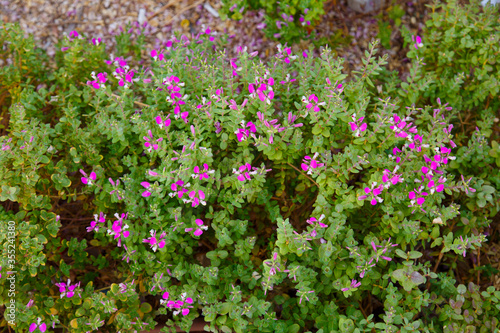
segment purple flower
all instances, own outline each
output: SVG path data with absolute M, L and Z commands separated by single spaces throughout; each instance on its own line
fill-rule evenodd
M 207 230 L 209 226 L 205 226 L 203 221 L 200 219 L 196 219 L 195 222 L 198 227 L 194 232 L 193 234 L 196 236 L 201 236 L 203 232 L 203 230 Z M 188 232 L 194 230 L 194 228 L 185 228 L 185 232 Z
M 74 296 L 74 290 L 78 287 L 80 286 L 80 282 L 77 284 L 72 285 L 70 284 L 71 280 L 69 278 L 67 281 L 67 284 L 61 283 L 55 283 L 55 285 L 59 287 L 59 291 L 61 292 L 60 298 L 61 296 L 61 298 L 65 296 L 68 298 L 70 298 Z
M 161 248 L 165 247 L 165 242 L 164 238 L 166 237 L 166 233 L 164 231 L 159 238 L 160 239 L 157 239 L 155 230 L 150 230 L 151 237 L 147 239 L 143 239 L 144 244 L 145 243 L 149 243 L 153 251 L 156 252 L 157 248 Z
M 93 231 L 98 232 L 99 228 L 98 223 L 105 223 L 105 217 L 106 215 L 101 212 L 100 213 L 99 219 L 97 214 L 94 215 L 94 221 L 92 221 L 90 227 L 87 227 L 87 232 L 89 232 Z
M 45 323 L 41 323 L 41 318 L 39 317 L 38 316 L 37 323 L 32 323 L 29 328 L 29 332 L 34 332 L 37 328 L 41 331 L 39 332 L 45 332 L 47 327 Z
M 89 177 L 81 168 L 80 171 L 85 177 L 81 177 L 82 183 L 86 184 L 87 185 L 92 185 L 92 181 L 94 181 L 96 180 L 96 176 L 95 172 L 91 172 Z
M 151 196 L 152 193 L 148 190 L 150 188 L 151 184 L 147 182 L 141 182 L 141 185 L 147 189 L 147 190 L 142 193 L 143 198 L 144 197 L 148 197 Z

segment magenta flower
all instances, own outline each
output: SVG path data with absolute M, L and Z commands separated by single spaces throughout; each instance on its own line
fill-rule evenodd
M 291 48 L 285 46 L 282 50 L 282 44 L 278 44 L 277 46 L 278 50 L 278 54 L 275 56 L 279 59 L 285 58 L 284 59 L 283 61 L 288 64 L 290 63 L 290 60 L 292 60 L 296 59 L 297 56 L 291 56 Z
M 196 191 L 191 191 L 189 194 L 189 200 L 187 199 L 183 199 L 184 204 L 185 203 L 189 203 L 190 202 L 192 203 L 192 207 L 196 207 L 197 206 L 201 203 L 202 205 L 206 205 L 206 202 L 204 201 L 205 197 L 205 193 L 201 190 L 199 190 L 197 194 Z M 198 193 L 198 197 L 196 196 Z
M 151 130 L 148 130 L 149 139 L 146 135 L 142 138 L 146 141 L 144 144 L 147 149 L 148 147 L 148 152 L 150 153 L 152 149 L 157 150 L 158 148 L 158 144 L 154 143 L 152 143 L 153 137 Z M 163 138 L 160 138 L 155 141 L 155 142 L 159 142 L 163 141 Z
M 71 280 L 69 278 L 67 281 L 67 284 L 61 283 L 55 283 L 55 285 L 59 287 L 59 290 L 61 293 L 60 297 L 62 298 L 65 296 L 68 298 L 70 298 L 74 296 L 74 290 L 78 287 L 80 286 L 80 282 L 77 284 L 72 285 L 70 284 Z
M 105 83 L 107 80 L 107 73 L 101 73 L 97 74 L 97 78 L 94 71 L 93 73 L 92 71 L 91 75 L 94 80 L 92 81 L 87 81 L 87 85 L 91 86 L 95 89 L 99 89 L 101 87 L 105 88 Z
M 197 177 L 199 177 L 199 180 L 202 180 L 202 178 L 207 179 L 209 179 L 209 174 L 211 174 L 215 172 L 215 170 L 209 170 L 208 164 L 204 163 L 206 164 L 203 164 L 205 171 L 203 171 L 197 166 L 194 167 L 194 174 L 190 174 L 193 179 Z
M 184 186 L 184 181 L 180 180 L 179 180 L 171 185 L 171 190 L 175 192 L 169 194 L 170 197 L 173 197 L 176 192 L 180 200 L 181 197 L 182 199 L 183 194 L 189 192 L 187 191 L 189 190 L 185 189 L 191 185 L 188 183 L 185 185 Z
M 429 195 L 427 194 L 429 193 L 425 192 L 422 191 L 423 187 L 422 185 L 418 190 L 410 191 L 409 194 L 409 198 L 411 201 L 411 205 L 408 207 L 411 207 L 416 203 L 421 206 L 425 201 L 424 195 L 425 196 Z
M 351 283 L 350 287 L 340 289 L 342 290 L 340 291 L 348 291 L 348 290 L 356 288 L 360 286 L 361 284 L 361 282 L 356 282 L 358 281 L 353 279 L 351 282 Z
M 92 38 L 92 40 L 91 40 L 93 44 L 97 46 L 100 45 L 101 41 L 101 38 L 97 38 L 96 40 L 96 38 Z
M 319 154 L 317 151 L 312 158 L 309 156 L 305 156 L 301 165 L 301 167 L 304 171 L 308 171 L 307 174 L 312 174 L 312 169 L 315 169 L 321 167 L 325 165 L 324 163 L 318 163 L 318 161 L 316 159 Z M 309 160 L 310 160 L 309 165 L 307 164 Z
M 237 136 L 238 141 L 240 142 L 247 139 L 249 137 L 250 133 L 250 132 L 255 133 L 256 133 L 256 127 L 254 123 L 252 122 L 247 122 L 247 123 L 246 127 L 250 129 L 247 129 L 241 128 L 236 131 L 235 132 L 235 133 Z M 242 120 L 241 125 L 244 126 L 244 121 L 243 122 Z
M 143 197 L 147 197 L 151 196 L 152 193 L 148 190 L 150 188 L 151 184 L 147 182 L 141 182 L 141 185 L 146 188 L 146 192 L 145 190 L 142 194 Z
M 316 223 L 322 228 L 326 228 L 329 226 L 321 222 L 325 217 L 325 216 L 323 213 L 318 220 L 314 217 L 309 218 L 311 219 L 306 220 L 307 223 L 311 225 L 314 225 L 314 222 L 318 222 Z
M 410 133 L 417 133 L 416 125 L 412 127 L 413 123 L 407 123 L 407 121 L 411 119 L 408 117 L 404 118 L 406 119 L 401 119 L 398 115 L 394 114 L 394 116 L 388 121 L 392 124 L 390 127 L 395 133 L 395 137 L 406 138 L 408 137 L 411 142 L 411 135 L 409 138 L 409 132 Z
M 121 218 L 116 212 L 115 216 L 118 220 L 114 221 L 112 227 L 112 229 L 108 229 L 108 234 L 110 235 L 114 235 L 114 240 L 118 239 L 118 247 L 121 247 L 121 244 L 122 238 L 128 238 L 130 234 L 130 232 L 126 230 L 130 227 L 127 224 L 123 225 L 123 220 L 127 218 L 128 214 L 129 213 L 122 213 Z
M 115 193 L 116 193 L 116 195 L 118 199 L 119 200 L 123 199 L 119 196 L 117 187 L 118 187 L 120 182 L 117 178 L 116 184 L 112 179 L 113 178 L 109 178 L 110 183 L 111 183 L 114 188 L 110 193 L 110 195 L 111 195 Z
M 37 328 L 41 331 L 39 332 L 45 332 L 47 328 L 46 324 L 45 323 L 41 323 L 41 318 L 39 317 L 38 316 L 37 323 L 32 323 L 29 328 L 29 332 L 34 332 Z
M 208 226 L 205 226 L 203 221 L 200 219 L 196 219 L 195 222 L 198 227 L 194 232 L 194 236 L 198 236 L 202 235 L 203 231 L 208 229 Z M 194 228 L 185 228 L 185 232 L 188 232 L 194 230 Z
M 164 55 L 163 53 L 159 53 L 154 49 L 153 49 L 150 54 L 152 58 L 153 58 L 155 62 L 159 59 L 161 61 L 165 60 L 164 59 Z
M 87 232 L 89 232 L 93 231 L 98 232 L 99 228 L 98 223 L 105 223 L 105 217 L 106 215 L 101 212 L 100 213 L 99 219 L 97 214 L 94 215 L 94 217 L 95 221 L 92 221 L 89 228 L 88 226 L 87 228 Z
M 318 99 L 316 95 L 315 94 L 311 94 L 307 99 L 306 96 L 302 96 L 302 102 L 307 104 L 306 107 L 309 111 L 312 107 L 315 112 L 319 112 L 320 110 L 319 106 L 321 106 L 325 105 L 325 102 L 318 103 Z
M 385 185 L 383 187 L 387 189 L 390 185 L 395 185 L 399 183 L 402 183 L 404 180 L 401 175 L 399 175 L 396 173 L 400 166 L 396 166 L 392 172 L 387 169 L 386 168 L 383 172 L 382 180 Z
M 34 304 L 34 300 L 32 299 L 30 299 L 26 306 L 26 308 L 31 308 Z
M 444 184 L 442 183 L 446 182 L 447 179 L 443 177 L 440 177 L 436 182 L 432 179 L 427 183 L 427 187 L 430 189 L 431 193 L 431 196 L 434 192 L 434 191 L 438 192 L 442 192 L 444 189 Z
M 251 168 L 251 164 L 247 163 L 245 164 L 240 166 L 238 170 L 237 170 L 233 168 L 233 173 L 237 175 L 237 179 L 242 182 L 246 180 L 244 179 L 251 180 L 251 179 L 250 175 L 254 175 L 257 174 L 257 171 L 251 171 L 252 167 Z
M 179 113 L 181 117 L 187 124 L 187 118 L 189 114 L 189 112 L 188 111 L 182 112 L 181 111 L 180 105 L 184 105 L 185 103 L 185 99 L 189 96 L 187 95 L 182 96 L 179 92 L 174 92 L 170 94 L 172 95 L 166 97 L 167 102 L 169 102 L 175 105 L 174 110 L 174 115 L 175 119 L 179 119 Z
M 166 232 L 162 233 L 158 239 L 156 236 L 156 231 L 154 230 L 150 230 L 151 237 L 147 239 L 143 239 L 143 243 L 149 243 L 153 251 L 156 252 L 157 248 L 161 248 L 160 249 L 165 247 L 165 242 L 164 238 L 166 237 Z
M 377 182 L 373 182 L 371 188 L 368 187 L 364 188 L 364 193 L 365 191 L 366 195 L 362 195 L 358 197 L 358 200 L 363 200 L 369 197 L 370 197 L 370 202 L 372 205 L 376 205 L 378 201 L 378 203 L 384 202 L 382 201 L 384 200 L 378 196 L 381 194 L 384 187 L 382 185 L 378 186 L 380 187 L 374 188 L 377 184 Z
M 412 41 L 415 42 L 414 46 L 417 50 L 420 47 L 424 46 L 423 45 L 422 41 L 420 36 L 417 35 L 415 39 L 415 36 L 412 36 Z
M 170 118 L 169 120 L 170 115 L 170 113 L 166 118 L 165 120 L 162 120 L 161 116 L 157 116 L 155 119 L 156 122 L 159 126 L 161 130 L 164 126 L 166 128 L 170 126 L 171 122 Z
M 86 184 L 87 185 L 92 185 L 92 181 L 94 181 L 96 180 L 96 176 L 95 172 L 91 172 L 89 177 L 81 168 L 80 171 L 85 177 L 81 177 L 82 183 Z
M 477 191 L 469 185 L 472 179 L 472 177 L 467 180 L 466 182 L 463 175 L 461 175 L 461 179 L 463 184 L 464 189 L 467 195 L 469 192 L 469 191 L 473 193 Z
M 364 117 L 361 117 L 356 120 L 356 114 L 353 114 L 352 116 L 353 122 L 349 122 L 349 124 L 351 128 L 352 131 L 355 132 L 355 136 L 358 137 L 360 136 L 360 132 L 364 132 L 367 128 L 367 123 L 362 123 L 362 122 L 364 119 Z

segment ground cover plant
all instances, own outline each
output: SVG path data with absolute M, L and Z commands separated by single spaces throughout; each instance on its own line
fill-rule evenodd
M 497 163 L 499 154 L 494 117 L 498 97 L 492 91 L 489 104 L 462 104 L 435 82 L 454 75 L 434 72 L 432 47 L 443 35 L 432 34 L 407 36 L 414 61 L 410 78 L 405 83 L 384 69 L 388 57 L 377 57 L 377 41 L 366 51 L 365 68 L 348 79 L 341 62 L 325 47 L 317 59 L 310 50 L 294 54 L 287 45 L 280 46 L 278 55 L 265 64 L 242 45 L 237 58 L 228 58 L 224 53 L 225 37 L 219 38 L 206 26 L 197 37 L 173 36 L 163 49 L 147 50 L 148 59 L 139 59 L 141 44 L 125 32 L 119 36 L 117 54 L 107 54 L 101 41 L 73 32 L 61 41 L 54 64 L 16 26 L 7 24 L 0 30 L 2 123 L 0 185 L 2 242 L 0 304 L 6 308 L 0 327 L 33 332 L 60 329 L 73 332 L 105 331 L 120 332 L 151 329 L 161 317 L 172 332 L 175 324 L 188 331 L 194 319 L 202 315 L 208 332 L 267 332 L 428 332 L 497 331 L 500 292 L 492 286 L 481 288 L 475 278 L 485 263 L 478 263 L 470 281 L 457 282 L 457 269 L 478 258 L 481 245 L 494 235 L 491 226 L 499 211 Z M 479 129 L 468 139 L 469 127 L 458 122 L 462 110 L 470 113 Z M 485 13 L 472 18 L 498 32 L 492 9 Z M 498 73 L 491 70 L 485 81 L 498 80 Z M 14 303 L 16 328 L 8 318 Z M 11 296 L 11 278 L 15 276 L 15 297 Z M 72 226 L 85 222 L 83 234 Z M 453 12 L 462 10 L 453 3 L 447 8 Z M 476 81 L 463 82 L 462 92 Z M 450 15 L 445 9 L 436 20 Z

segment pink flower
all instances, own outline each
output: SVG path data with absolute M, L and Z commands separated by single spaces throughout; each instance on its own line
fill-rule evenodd
M 179 198 L 179 199 L 182 198 L 183 194 L 189 192 L 187 191 L 189 190 L 185 189 L 191 185 L 188 183 L 184 186 L 184 181 L 180 180 L 179 180 L 171 185 L 171 190 L 175 192 L 169 194 L 172 198 L 175 194 L 176 191 Z M 178 189 L 179 187 L 179 191 Z
M 411 201 L 411 203 L 409 207 L 413 207 L 416 202 L 420 207 L 425 201 L 424 195 L 425 196 L 429 195 L 427 194 L 429 193 L 425 192 L 422 191 L 424 187 L 422 185 L 419 189 L 412 191 L 409 192 L 409 198 Z
M 97 46 L 101 43 L 101 38 L 97 38 L 96 40 L 96 38 L 92 38 L 92 43 Z
M 314 225 L 314 221 L 315 223 L 316 221 L 321 228 L 326 228 L 329 226 L 321 222 L 325 217 L 325 216 L 323 213 L 318 220 L 314 217 L 312 217 L 305 221 L 309 224 Z
M 307 104 L 306 107 L 309 111 L 312 107 L 315 112 L 319 112 L 320 110 L 319 106 L 321 106 L 325 105 L 325 102 L 318 103 L 318 99 L 316 95 L 315 94 L 311 94 L 307 99 L 306 96 L 303 96 L 302 98 L 302 102 Z
M 198 236 L 202 235 L 203 231 L 208 229 L 208 226 L 205 226 L 203 221 L 200 219 L 196 219 L 195 222 L 198 227 L 194 232 L 194 236 Z M 185 228 L 185 232 L 188 232 L 194 230 L 194 228 Z
M 148 148 L 148 152 L 151 152 L 152 149 L 157 150 L 158 148 L 158 144 L 154 143 L 152 143 L 153 137 L 151 130 L 148 130 L 149 139 L 146 135 L 142 138 L 146 141 L 144 144 L 145 147 Z M 163 138 L 160 138 L 155 141 L 155 142 L 159 142 L 163 141 Z
M 142 193 L 143 198 L 144 197 L 149 197 L 152 193 L 148 190 L 147 190 Z M 141 185 L 147 189 L 151 186 L 151 184 L 147 182 L 141 182 Z
M 415 36 L 412 36 L 412 41 L 415 42 L 414 46 L 417 50 L 420 47 L 424 46 L 423 45 L 422 41 L 420 36 L 417 35 L 415 39 Z
M 312 158 L 309 156 L 305 156 L 301 165 L 301 167 L 304 171 L 308 171 L 307 174 L 312 174 L 312 169 L 315 169 L 321 167 L 325 165 L 324 163 L 318 163 L 318 161 L 316 159 L 319 154 L 319 153 L 316 152 Z M 310 160 L 309 165 L 307 164 L 309 160 Z
M 237 172 L 237 170 L 233 168 L 233 173 L 237 175 L 237 179 L 242 182 L 246 180 L 244 179 L 250 180 L 252 180 L 251 179 L 250 175 L 254 175 L 257 174 L 257 171 L 251 171 L 252 167 L 251 168 L 251 164 L 247 163 L 245 164 L 240 166 L 238 170 Z
M 96 180 L 96 176 L 95 172 L 91 172 L 89 177 L 81 168 L 80 171 L 85 177 L 81 177 L 82 183 L 86 184 L 87 185 L 92 185 L 92 181 L 94 181 Z
M 209 170 L 208 164 L 205 163 L 203 166 L 204 166 L 205 171 L 200 170 L 200 167 L 196 166 L 194 168 L 194 174 L 190 175 L 193 179 L 197 177 L 198 176 L 200 181 L 202 178 L 207 179 L 209 179 L 209 174 L 213 173 L 216 171 L 214 170 Z
M 41 318 L 39 317 L 38 316 L 37 323 L 32 323 L 29 328 L 29 332 L 34 332 L 37 328 L 41 331 L 39 332 L 45 332 L 47 327 L 45 323 L 41 323 Z
M 198 191 L 198 193 L 195 193 L 197 192 L 193 190 L 188 195 L 190 199 L 183 199 L 184 204 L 185 203 L 189 203 L 190 202 L 192 203 L 192 207 L 196 207 L 197 206 L 201 203 L 202 205 L 206 205 L 206 202 L 204 201 L 205 197 L 205 193 L 201 190 Z M 198 198 L 196 195 L 198 194 Z
M 161 130 L 164 126 L 166 128 L 170 126 L 171 122 L 171 120 L 169 118 L 170 115 L 168 115 L 165 120 L 162 120 L 161 116 L 157 116 L 155 119 L 156 122 L 159 126 Z
M 78 287 L 80 286 L 80 282 L 77 284 L 72 285 L 70 284 L 71 280 L 69 278 L 67 281 L 67 284 L 61 283 L 55 283 L 55 285 L 59 287 L 59 291 L 61 292 L 60 298 L 61 296 L 61 298 L 65 296 L 68 298 L 70 298 L 74 296 L 74 290 Z
M 124 229 L 128 229 L 129 227 L 127 224 L 123 225 L 123 220 L 127 218 L 128 214 L 129 213 L 122 213 L 121 218 L 116 212 L 115 216 L 118 220 L 114 221 L 111 229 L 107 230 L 109 235 L 114 235 L 114 239 L 118 239 L 118 247 L 121 247 L 121 244 L 122 238 L 128 238 L 130 234 L 130 232 Z
M 30 299 L 26 306 L 26 308 L 31 308 L 34 304 L 34 300 L 32 299 Z M 1 270 L 1 266 L 0 268 Z
M 351 283 L 350 287 L 340 289 L 342 290 L 340 291 L 347 291 L 351 289 L 359 287 L 361 284 L 361 282 L 356 282 L 358 281 L 353 279 L 351 282 Z
M 87 227 L 87 232 L 89 232 L 93 231 L 98 232 L 99 228 L 98 223 L 105 223 L 105 217 L 106 215 L 101 212 L 100 213 L 99 219 L 97 214 L 94 215 L 94 217 L 95 221 L 92 221 L 90 227 Z
M 117 178 L 116 184 L 112 179 L 113 178 L 109 178 L 109 180 L 112 185 L 114 189 L 110 192 L 111 196 L 115 192 L 118 199 L 119 200 L 123 199 L 118 195 L 118 191 L 117 187 L 118 187 L 120 182 Z
M 164 231 L 161 235 L 159 239 L 157 239 L 155 230 L 150 230 L 151 237 L 148 239 L 143 239 L 143 243 L 149 243 L 153 251 L 156 252 L 157 248 L 161 248 L 160 249 L 165 247 L 165 242 L 164 238 L 166 237 L 166 233 Z M 168 297 L 168 292 L 167 294 L 167 299 Z
M 358 196 L 358 200 L 363 200 L 369 197 L 370 198 L 370 202 L 372 205 L 376 205 L 378 201 L 378 203 L 384 202 L 382 201 L 384 200 L 378 196 L 381 194 L 384 187 L 381 185 L 376 188 L 374 188 L 377 184 L 377 182 L 373 182 L 371 188 L 368 187 L 364 188 L 365 195 Z
M 367 128 L 367 123 L 362 123 L 362 122 L 364 119 L 364 117 L 361 117 L 356 120 L 356 114 L 353 114 L 352 116 L 353 122 L 349 122 L 349 124 L 351 128 L 352 131 L 355 132 L 355 136 L 358 137 L 360 136 L 360 132 L 364 132 Z

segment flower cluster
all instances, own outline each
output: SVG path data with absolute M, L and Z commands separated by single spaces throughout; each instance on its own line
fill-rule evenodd
M 92 221 L 90 227 L 87 227 L 87 232 L 89 232 L 93 231 L 98 232 L 99 228 L 98 222 L 99 223 L 103 223 L 103 225 L 106 221 L 105 219 L 106 215 L 101 212 L 100 213 L 99 219 L 97 214 L 94 215 L 94 221 Z
M 362 123 L 362 122 L 364 119 L 364 117 L 361 117 L 356 120 L 356 114 L 353 114 L 352 116 L 353 122 L 349 122 L 349 124 L 351 128 L 352 131 L 355 132 L 355 136 L 358 137 L 360 136 L 360 132 L 364 132 L 367 128 L 367 123 Z
M 312 174 L 312 169 L 314 169 L 322 167 L 326 164 L 322 163 L 318 163 L 318 160 L 316 160 L 319 154 L 319 153 L 316 152 L 312 158 L 310 156 L 306 155 L 303 160 L 303 164 L 302 162 L 301 167 L 304 171 L 308 171 L 307 174 Z
M 130 232 L 126 230 L 130 227 L 128 225 L 123 223 L 123 220 L 127 218 L 128 217 L 128 213 L 122 213 L 121 218 L 117 212 L 114 216 L 118 219 L 117 220 L 113 222 L 112 228 L 107 231 L 109 235 L 113 235 L 115 240 L 118 239 L 118 247 L 121 247 L 121 243 L 122 239 L 128 238 L 130 234 Z
M 105 84 L 107 80 L 107 73 L 98 73 L 96 78 L 95 72 L 91 72 L 91 77 L 95 80 L 91 81 L 87 81 L 87 85 L 92 86 L 94 89 L 105 88 Z
M 245 179 L 250 180 L 252 180 L 251 179 L 250 175 L 254 175 L 257 174 L 257 171 L 251 171 L 252 167 L 251 168 L 251 164 L 247 163 L 245 164 L 240 166 L 238 170 L 237 171 L 234 167 L 232 171 L 232 172 L 237 175 L 237 179 L 242 182 L 246 181 L 245 180 Z M 252 168 L 255 170 L 258 168 Z
M 158 144 L 154 142 L 159 142 L 163 141 L 163 138 L 160 138 L 155 141 L 153 141 L 153 135 L 151 131 L 152 130 L 148 130 L 148 136 L 144 136 L 143 138 L 146 142 L 144 144 L 145 147 L 148 148 L 148 152 L 151 153 L 152 149 L 157 150 L 158 150 Z
M 320 110 L 319 106 L 324 106 L 325 104 L 325 102 L 318 103 L 318 99 L 316 95 L 315 94 L 311 94 L 307 99 L 306 96 L 302 96 L 302 102 L 307 104 L 306 107 L 309 111 L 312 107 L 314 111 L 315 112 L 319 112 Z
M 196 219 L 195 222 L 198 227 L 194 232 L 193 234 L 196 236 L 199 236 L 203 234 L 203 230 L 207 230 L 209 226 L 205 226 L 203 221 L 200 219 Z M 189 232 L 195 229 L 193 228 L 185 228 L 185 232 Z
M 94 180 L 96 180 L 96 176 L 95 172 L 92 171 L 89 176 L 81 169 L 80 168 L 80 173 L 86 177 L 81 177 L 82 183 L 86 184 L 87 185 L 92 185 Z
M 76 284 L 70 285 L 71 281 L 69 278 L 67 281 L 67 284 L 61 283 L 55 283 L 55 285 L 59 287 L 59 290 L 61 293 L 60 297 L 62 298 L 65 296 L 68 298 L 70 298 L 74 296 L 75 292 L 74 292 L 76 288 L 80 286 L 80 282 Z
M 291 55 L 292 51 L 291 48 L 286 46 L 286 44 L 284 48 L 281 44 L 277 44 L 278 52 L 275 56 L 279 59 L 284 59 L 283 61 L 288 64 L 290 63 L 290 60 L 294 60 L 298 57 L 294 55 L 293 56 Z
M 164 292 L 160 301 L 160 304 L 165 304 L 166 302 L 166 306 L 171 309 L 177 309 L 172 313 L 176 316 L 180 313 L 184 316 L 188 315 L 190 311 L 191 310 L 189 309 L 194 307 L 190 305 L 194 303 L 193 298 L 189 297 L 185 297 L 188 295 L 185 293 L 181 294 L 181 300 L 168 300 L 170 296 L 168 292 Z
M 250 133 L 250 132 L 255 133 L 256 133 L 256 128 L 253 122 L 247 122 L 246 127 L 250 129 L 241 128 L 236 131 L 235 132 L 236 135 L 239 142 L 240 142 L 247 139 L 249 137 Z M 244 126 L 244 121 L 242 121 L 241 125 Z
M 174 191 L 170 193 L 169 196 L 172 197 L 176 194 L 177 194 L 179 199 L 182 198 L 183 194 L 188 192 L 187 188 L 191 186 L 190 183 L 188 183 L 184 185 L 184 181 L 182 180 L 178 180 L 178 181 L 174 183 L 171 186 L 171 190 Z
M 370 202 L 372 205 L 376 205 L 378 201 L 378 203 L 384 202 L 383 201 L 383 199 L 379 196 L 382 192 L 384 188 L 383 184 L 379 186 L 375 188 L 375 187 L 378 183 L 377 182 L 373 182 L 371 186 L 371 188 L 367 187 L 364 188 L 365 195 L 358 196 L 358 200 L 363 200 L 369 197 L 370 198 Z
M 143 243 L 148 243 L 153 251 L 156 252 L 156 251 L 159 247 L 160 249 L 165 247 L 165 243 L 166 232 L 162 233 L 158 239 L 156 235 L 157 232 L 154 229 L 150 230 L 151 237 L 146 239 L 143 239 Z
M 204 191 L 200 190 L 197 191 L 197 192 L 193 190 L 188 195 L 190 199 L 183 199 L 183 202 L 186 203 L 192 203 L 192 207 L 196 207 L 201 203 L 202 205 L 206 205 L 206 201 L 204 201 L 205 197 L 205 195 Z
M 267 75 L 265 75 L 264 78 L 258 77 L 255 80 L 255 84 L 249 84 L 248 88 L 251 98 L 258 96 L 261 101 L 271 105 L 271 101 L 274 97 L 274 92 L 272 87 L 274 84 L 274 80 L 271 76 L 267 81 L 267 85 L 265 82 Z

